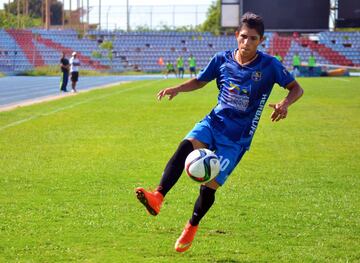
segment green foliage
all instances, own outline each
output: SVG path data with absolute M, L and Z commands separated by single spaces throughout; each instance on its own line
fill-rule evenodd
M 207 14 L 207 18 L 204 22 L 201 27 L 200 27 L 203 32 L 210 32 L 216 35 L 219 35 L 221 31 L 221 1 L 219 0 L 215 0 L 209 8 Z
M 53 25 L 61 25 L 62 23 L 62 1 L 52 0 L 50 1 L 51 23 Z M 29 17 L 41 19 L 42 15 L 41 10 L 42 4 L 42 0 L 29 0 Z M 7 4 L 5 2 L 4 6 L 4 10 L 7 12 L 12 14 L 16 16 L 17 14 L 17 1 L 14 0 L 14 1 Z M 23 14 L 23 7 L 24 1 L 20 1 L 20 14 L 24 15 Z
M 94 58 L 101 58 L 102 56 L 102 54 L 100 52 L 96 51 L 92 51 L 92 55 L 90 55 Z
M 33 18 L 41 18 L 42 13 L 41 15 L 42 0 L 29 0 L 29 16 Z M 17 13 L 17 1 L 13 0 L 15 1 L 13 1 L 9 3 L 4 3 L 4 9 L 6 12 L 10 12 L 11 14 L 16 15 Z M 22 15 L 24 1 L 20 1 L 20 12 Z
M 113 48 L 113 42 L 111 41 L 103 41 L 105 42 L 101 43 L 100 48 L 108 50 L 112 50 Z
M 161 213 L 155 218 L 148 215 L 135 198 L 134 188 L 138 186 L 149 188 L 156 187 L 167 160 L 187 132 L 216 104 L 217 90 L 214 82 L 195 92 L 180 94 L 171 101 L 156 102 L 155 95 L 160 89 L 178 84 L 180 80 L 162 80 L 134 82 L 66 97 L 61 100 L 40 104 L 0 113 L 0 251 L 0 262 L 164 262 L 185 263 L 194 262 L 359 262 L 360 258 L 360 160 L 359 78 L 310 78 L 298 80 L 305 90 L 304 98 L 290 108 L 287 119 L 274 124 L 270 120 L 271 109 L 266 107 L 251 148 L 217 194 L 215 203 L 203 220 L 191 249 L 182 255 L 175 252 L 173 246 L 190 216 L 200 187 L 184 175 L 166 197 Z M 287 92 L 276 86 L 268 102 L 278 102 Z
M 8 29 L 9 28 L 23 28 L 34 27 L 38 27 L 42 25 L 41 19 L 35 19 L 28 16 L 24 16 L 20 15 L 19 18 L 19 22 L 17 17 L 11 14 L 7 13 L 6 13 L 2 10 L 0 10 L 0 28 Z
M 60 66 L 56 66 L 55 65 L 51 66 L 45 66 L 37 67 L 31 70 L 25 72 L 19 73 L 19 75 L 26 76 L 56 76 L 60 74 Z

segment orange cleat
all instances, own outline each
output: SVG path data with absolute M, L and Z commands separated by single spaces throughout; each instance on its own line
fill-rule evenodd
M 190 248 L 192 244 L 192 242 L 194 238 L 198 228 L 198 224 L 197 226 L 193 226 L 188 222 L 185 227 L 181 235 L 177 240 L 175 244 L 175 250 L 179 252 L 184 252 Z
M 163 201 L 163 195 L 159 192 L 158 191 L 150 192 L 140 187 L 136 188 L 136 194 L 139 201 L 145 206 L 147 210 L 151 215 L 156 216 L 160 211 L 161 206 Z

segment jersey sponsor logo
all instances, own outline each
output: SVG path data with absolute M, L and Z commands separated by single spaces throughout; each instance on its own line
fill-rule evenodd
M 252 121 L 251 127 L 249 133 L 250 136 L 253 136 L 258 125 L 261 115 L 261 114 L 263 110 L 268 96 L 267 94 L 263 94 L 258 108 Z
M 243 87 L 235 85 L 234 83 L 230 82 L 230 87 L 228 87 L 229 92 L 228 95 L 224 94 L 224 97 L 227 104 L 231 106 L 240 111 L 245 111 L 248 107 L 251 88 L 251 86 L 243 86 Z
M 240 88 L 234 84 L 230 82 L 230 88 L 228 88 L 231 93 L 237 93 L 237 91 L 240 91 Z
M 260 81 L 262 77 L 262 73 L 260 71 L 256 71 L 254 72 L 253 72 L 251 76 L 252 80 L 256 81 Z

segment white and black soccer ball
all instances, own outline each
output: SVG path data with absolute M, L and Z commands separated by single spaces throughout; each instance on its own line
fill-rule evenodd
M 188 176 L 195 181 L 201 183 L 205 183 L 217 176 L 220 170 L 220 162 L 218 158 L 215 153 L 205 148 L 200 148 L 202 149 L 197 149 L 191 152 L 187 157 L 185 161 L 185 170 Z

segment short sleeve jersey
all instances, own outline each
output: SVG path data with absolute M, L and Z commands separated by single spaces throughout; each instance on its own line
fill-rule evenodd
M 262 111 L 275 83 L 283 87 L 294 81 L 293 77 L 276 58 L 258 51 L 257 52 L 257 58 L 252 62 L 245 66 L 240 65 L 235 59 L 235 55 L 236 49 L 217 53 L 211 60 L 207 66 L 198 74 L 197 80 L 209 82 L 215 79 L 219 90 L 218 103 L 212 111 L 207 117 L 215 128 L 221 132 L 230 139 L 241 144 L 245 147 L 249 148 L 252 139 L 259 122 Z

